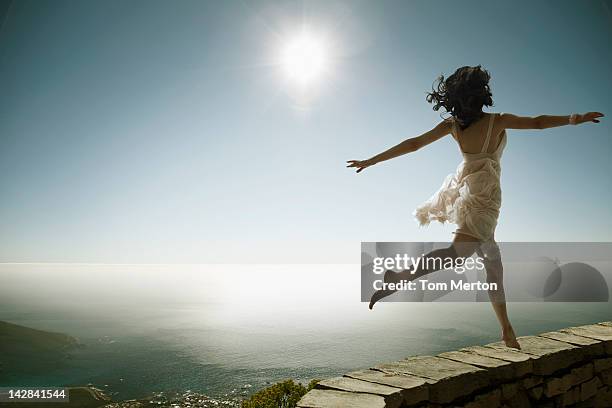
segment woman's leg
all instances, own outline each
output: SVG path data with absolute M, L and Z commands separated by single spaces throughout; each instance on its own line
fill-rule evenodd
M 414 272 L 410 269 L 397 273 L 397 277 L 400 279 L 414 280 L 433 272 L 440 270 L 439 266 L 440 262 L 425 262 L 428 258 L 445 260 L 448 258 L 452 258 L 453 262 L 459 258 L 466 258 L 471 256 L 480 247 L 480 241 L 476 238 L 466 234 L 460 233 L 456 233 L 452 243 L 449 247 L 435 250 L 430 252 L 424 256 L 424 260 Z
M 427 259 L 440 259 L 445 260 L 449 258 L 453 259 L 469 257 L 476 251 L 480 244 L 479 240 L 466 234 L 456 233 L 452 244 L 448 247 L 434 250 L 423 256 L 423 260 L 415 270 L 410 268 L 398 273 L 389 270 L 384 274 L 384 282 L 398 282 L 402 280 L 412 281 L 420 278 L 430 273 L 440 270 L 439 266 L 442 262 L 427 262 Z M 375 292 L 372 296 L 370 301 L 369 308 L 372 309 L 375 303 L 382 299 L 396 292 L 396 290 L 391 290 L 383 289 Z
M 497 318 L 501 326 L 502 332 L 502 340 L 506 346 L 521 349 L 508 317 L 503 282 L 503 265 L 501 260 L 501 256 L 498 251 L 493 257 L 486 258 L 480 249 L 478 254 L 483 258 L 487 276 L 487 282 L 496 284 L 497 290 L 489 290 L 489 297 Z

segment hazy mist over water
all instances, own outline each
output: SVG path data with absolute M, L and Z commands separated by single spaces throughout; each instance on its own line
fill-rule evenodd
M 32 265 L 4 264 L 0 266 L 0 319 L 39 329 L 63 332 L 79 338 L 85 346 L 70 354 L 70 358 L 52 372 L 23 374 L 10 380 L 13 385 L 61 385 L 93 383 L 114 393 L 117 398 L 141 397 L 156 391 L 182 391 L 188 389 L 214 395 L 250 392 L 272 382 L 291 377 L 300 380 L 330 376 L 415 354 L 431 354 L 467 345 L 498 341 L 498 324 L 488 303 L 384 303 L 370 311 L 359 300 L 358 265 L 73 265 L 45 264 Z M 608 303 L 510 303 L 510 315 L 520 336 L 573 325 L 612 319 Z

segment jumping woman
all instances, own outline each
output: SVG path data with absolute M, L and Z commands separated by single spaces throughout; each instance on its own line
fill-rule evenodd
M 598 123 L 603 114 L 598 112 L 560 116 L 543 115 L 534 117 L 523 117 L 505 113 L 485 113 L 482 108 L 493 106 L 492 94 L 489 86 L 490 74 L 479 66 L 466 66 L 458 69 L 446 79 L 441 75 L 436 86 L 427 96 L 427 101 L 434 104 L 434 111 L 444 108 L 450 115 L 431 130 L 417 137 L 411 138 L 367 160 L 350 160 L 347 167 L 356 168 L 357 173 L 375 164 L 413 152 L 450 134 L 457 143 L 464 159 L 455 173 L 448 176 L 438 191 L 427 201 L 416 209 L 414 214 L 421 225 L 428 225 L 431 221 L 448 222 L 458 225 L 452 243 L 448 248 L 435 250 L 425 255 L 424 258 L 447 259 L 467 258 L 476 253 L 482 258 L 486 269 L 488 283 L 495 283 L 498 290 L 489 290 L 489 297 L 502 330 L 502 339 L 507 347 L 520 348 L 507 314 L 503 281 L 503 269 L 500 252 L 494 236 L 501 205 L 500 160 L 507 141 L 506 129 L 541 129 L 592 122 Z M 384 283 L 396 283 L 403 280 L 412 281 L 436 271 L 437 262 L 421 262 L 418 267 L 399 272 L 385 271 Z M 395 290 L 382 289 L 375 292 L 370 301 L 370 309 L 381 299 L 392 294 Z

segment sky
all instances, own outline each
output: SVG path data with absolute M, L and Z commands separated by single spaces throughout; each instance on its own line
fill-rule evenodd
M 416 153 L 374 166 L 357 175 L 344 167 L 347 159 L 364 159 L 435 126 L 441 117 L 424 99 L 437 75 L 451 73 L 459 66 L 480 64 L 492 73 L 493 111 L 529 115 L 598 111 L 612 115 L 612 4 L 608 1 L 489 2 L 485 1 L 140 1 L 38 1 L 22 0 L 9 3 L 0 32 L 0 262 L 185 263 L 207 262 L 222 252 L 225 262 L 242 262 L 244 251 L 317 259 L 319 253 L 357 258 L 361 241 L 450 241 L 452 225 L 419 227 L 412 215 L 413 209 L 431 196 L 462 159 L 450 136 Z M 496 238 L 500 241 L 612 241 L 611 125 L 608 117 L 602 123 L 537 131 L 510 131 L 502 165 L 503 204 Z M 328 70 L 306 89 L 290 82 L 277 61 L 285 44 L 305 27 L 325 39 L 328 49 Z

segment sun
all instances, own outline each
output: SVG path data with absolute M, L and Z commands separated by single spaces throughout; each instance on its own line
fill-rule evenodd
M 281 58 L 281 65 L 285 73 L 290 80 L 302 86 L 310 85 L 321 79 L 327 70 L 329 65 L 329 56 L 327 47 L 323 38 L 309 31 L 304 30 L 286 42 L 282 51 Z

